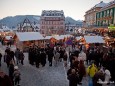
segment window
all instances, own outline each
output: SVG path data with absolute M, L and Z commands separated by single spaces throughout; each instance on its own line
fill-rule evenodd
M 49 21 L 49 25 L 51 25 L 51 21 Z
M 61 26 L 61 29 L 63 29 L 63 26 Z
M 48 29 L 48 26 L 46 26 L 46 29 Z
M 54 26 L 55 25 L 55 21 L 53 21 Z
M 103 26 L 105 23 L 105 21 L 103 21 Z
M 107 12 L 107 16 L 109 16 L 109 9 Z
M 63 24 L 63 21 L 60 23 Z
M 110 11 L 110 16 L 112 16 L 113 12 L 112 8 Z
M 106 24 L 108 25 L 108 20 L 106 20 Z
M 106 17 L 106 11 L 104 11 L 104 17 Z
M 99 13 L 97 13 L 97 18 L 99 18 Z
M 44 29 L 44 26 L 42 26 L 42 29 Z
M 102 16 L 102 11 L 100 14 L 100 19 Z
M 48 20 L 48 24 L 51 24 L 49 22 Z

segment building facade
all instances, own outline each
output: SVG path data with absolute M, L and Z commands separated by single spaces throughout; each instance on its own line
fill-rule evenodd
M 59 34 L 60 35 L 65 33 L 65 18 L 63 10 L 60 11 L 56 10 L 43 10 L 41 15 L 40 22 L 40 30 L 41 34 L 46 35 L 54 35 Z
M 97 4 L 89 10 L 87 11 L 86 12 L 84 16 L 85 18 L 85 25 L 83 26 L 89 27 L 97 25 L 96 24 L 96 14 L 100 9 L 106 5 L 106 2 L 105 4 L 102 0 L 101 2 Z
M 38 23 L 34 22 L 33 23 L 31 22 L 30 21 L 28 18 L 25 18 L 23 22 L 23 23 L 18 24 L 17 29 L 18 32 L 39 32 L 40 30 L 40 25 Z
M 115 24 L 115 0 L 110 2 L 107 4 L 107 5 L 100 9 L 100 11 L 96 13 L 96 25 L 99 26 L 109 26 L 111 24 Z

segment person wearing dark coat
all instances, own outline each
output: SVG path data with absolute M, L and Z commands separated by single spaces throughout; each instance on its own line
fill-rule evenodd
M 90 61 L 89 56 L 89 49 L 87 49 L 86 52 L 86 60 L 88 66 L 89 64 L 89 59 Z
M 93 80 L 93 86 L 101 86 L 103 85 L 99 83 L 99 79 L 101 79 L 103 82 L 105 80 L 105 76 L 103 72 L 100 70 L 94 75 Z
M 28 56 L 29 64 L 31 64 L 31 53 L 32 47 L 30 45 L 28 52 Z
M 59 59 L 61 63 L 63 56 L 64 58 L 64 53 L 65 51 L 61 48 L 60 52 L 59 50 L 60 55 Z
M 1 63 L 2 55 L 0 52 L 0 66 L 1 68 Z
M 19 58 L 21 62 L 22 65 L 24 65 L 23 61 L 24 59 L 24 55 L 22 51 L 20 51 Z
M 52 66 L 52 62 L 53 58 L 54 55 L 52 50 L 49 50 L 48 52 L 48 56 L 49 66 Z
M 40 50 L 38 48 L 36 51 L 36 56 L 35 58 L 36 60 L 35 59 L 36 67 L 39 68 L 39 64 L 41 60 L 40 59 Z
M 79 82 L 78 74 L 76 73 L 75 69 L 72 69 L 71 71 L 71 75 L 70 73 L 67 78 L 68 78 L 69 82 L 69 86 L 77 86 L 77 85 Z
M 14 83 L 13 80 L 14 66 L 14 65 L 13 61 L 10 61 L 9 68 L 9 76 L 12 82 L 13 83 Z
M 63 56 L 64 66 L 65 67 L 67 67 L 67 59 L 68 57 L 66 51 Z
M 86 77 L 86 69 L 84 63 L 84 61 L 80 60 L 78 67 L 79 73 L 79 81 L 80 83 L 85 75 Z
M 15 54 L 14 52 L 17 64 L 19 63 L 19 59 L 20 55 L 19 56 L 20 52 L 20 49 L 17 48 L 15 51 Z
M 15 55 L 14 51 L 10 51 L 10 55 L 13 61 L 14 60 L 15 62 L 14 58 L 14 54 Z
M 90 50 L 89 53 L 89 57 L 88 55 L 89 60 L 89 64 L 92 63 L 90 62 L 95 60 L 95 54 L 94 50 Z
M 67 71 L 67 76 L 71 74 L 72 69 L 75 69 L 73 68 L 69 67 L 71 68 Z
M 10 62 L 12 59 L 10 55 L 11 54 L 7 54 L 6 52 L 5 61 L 7 65 L 8 68 L 10 64 Z
M 74 53 L 75 56 L 78 57 L 80 52 L 79 50 L 75 50 Z
M 42 50 L 40 55 L 41 61 L 41 63 L 43 67 L 45 66 L 46 62 L 46 53 L 43 51 Z
M 34 47 L 32 51 L 32 60 L 31 58 L 32 62 L 32 66 L 33 64 L 34 66 L 35 62 L 36 57 L 35 59 L 36 55 L 36 48 Z
M 95 51 L 95 60 L 94 58 L 96 66 L 98 67 L 100 62 L 101 55 L 99 51 L 97 51 L 99 50 Z
M 70 66 L 71 68 L 73 64 L 73 60 L 75 60 L 74 55 L 72 52 L 71 55 L 69 57 L 70 62 Z
M 13 86 L 13 84 L 10 78 L 10 77 L 0 70 L 0 86 Z
M 7 46 L 5 52 L 8 54 L 10 52 L 10 48 L 8 47 Z

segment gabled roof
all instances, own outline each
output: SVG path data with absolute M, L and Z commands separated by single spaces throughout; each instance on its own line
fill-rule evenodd
M 16 32 L 17 38 L 18 36 L 19 41 L 26 41 L 39 40 L 43 40 L 45 38 L 38 32 Z
M 29 26 L 33 28 L 33 27 L 29 19 L 27 17 L 23 22 L 22 27 L 27 26 Z
M 86 12 L 86 13 L 92 10 L 92 9 L 99 8 L 97 7 L 102 8 L 108 4 L 106 2 L 105 4 L 102 0 L 101 2 L 97 4 L 87 11 Z
M 101 2 L 95 5 L 94 7 L 103 7 L 107 5 L 107 4 L 102 1 Z
M 102 10 L 108 8 L 110 6 L 115 5 L 115 0 L 112 1 L 108 3 L 102 8 L 100 9 Z

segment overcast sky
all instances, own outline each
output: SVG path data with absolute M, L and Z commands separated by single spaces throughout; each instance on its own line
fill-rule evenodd
M 7 16 L 23 15 L 41 15 L 42 10 L 63 10 L 65 15 L 65 16 L 69 16 L 77 20 L 84 20 L 84 16 L 85 12 L 95 5 L 101 1 L 103 1 L 101 0 L 0 0 L 0 19 L 1 19 Z M 110 1 L 113 1 L 111 0 L 103 0 L 106 4 L 107 3 Z

